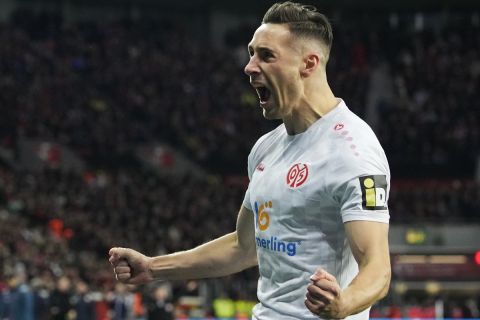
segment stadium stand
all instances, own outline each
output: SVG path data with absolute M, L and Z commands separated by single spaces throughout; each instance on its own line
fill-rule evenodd
M 21 315 L 32 314 L 34 319 L 62 319 L 75 316 L 79 319 L 164 319 L 213 316 L 222 313 L 245 318 L 245 307 L 255 301 L 256 271 L 252 270 L 219 280 L 164 283 L 143 288 L 129 288 L 115 283 L 105 254 L 112 245 L 133 247 L 152 255 L 185 249 L 204 242 L 235 228 L 235 216 L 245 188 L 246 159 L 254 140 L 275 125 L 264 121 L 256 107 L 256 97 L 242 71 L 242 55 L 236 54 L 238 41 L 223 48 L 212 48 L 196 41 L 180 24 L 163 21 L 129 21 L 65 23 L 60 16 L 20 10 L 0 26 L 0 46 L 0 150 L 16 159 L 20 141 L 31 138 L 55 141 L 71 149 L 88 164 L 83 173 L 61 171 L 57 168 L 29 171 L 4 161 L 0 171 L 0 319 L 15 319 Z M 334 51 L 329 65 L 333 89 L 352 109 L 373 125 L 388 155 L 394 177 L 390 202 L 392 224 L 480 224 L 480 182 L 475 178 L 480 152 L 480 109 L 477 105 L 480 79 L 480 28 L 470 14 L 462 14 L 437 28 L 399 28 L 387 14 L 366 33 L 354 32 L 357 20 L 346 24 L 334 23 L 337 29 Z M 435 316 L 441 303 L 444 317 L 479 317 L 480 296 L 478 291 L 469 299 L 445 295 L 411 297 L 400 305 L 394 293 L 372 310 L 372 316 L 426 318 Z M 154 173 L 133 160 L 133 151 L 137 145 L 158 140 L 168 143 L 209 171 L 204 178 L 162 176 Z M 372 98 L 372 88 L 386 93 L 383 97 Z M 245 28 L 240 28 L 232 36 L 243 40 Z M 385 81 L 375 82 L 372 75 L 384 76 Z

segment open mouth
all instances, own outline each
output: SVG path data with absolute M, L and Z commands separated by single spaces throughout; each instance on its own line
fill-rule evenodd
M 261 104 L 266 103 L 269 99 L 271 95 L 271 91 L 267 88 L 262 86 L 261 87 L 257 87 L 255 88 L 259 97 L 260 101 Z

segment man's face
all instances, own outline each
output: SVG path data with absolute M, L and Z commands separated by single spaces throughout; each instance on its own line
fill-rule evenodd
M 260 100 L 260 105 L 263 109 L 264 117 L 268 119 L 278 119 L 283 118 L 290 113 L 295 105 L 300 100 L 302 89 L 301 87 L 302 83 L 300 73 L 301 67 L 303 63 L 302 54 L 302 50 L 299 46 L 299 41 L 295 41 L 293 36 L 288 29 L 287 25 L 279 24 L 262 24 L 256 31 L 248 47 L 250 59 L 245 68 L 245 73 L 250 76 L 250 83 L 256 90 Z

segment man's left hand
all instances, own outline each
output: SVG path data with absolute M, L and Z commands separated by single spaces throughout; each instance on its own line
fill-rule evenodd
M 307 287 L 307 291 L 305 303 L 306 307 L 313 313 L 323 318 L 328 318 L 341 319 L 346 317 L 344 306 L 342 299 L 342 291 L 335 277 L 319 267 L 309 279 L 313 282 Z

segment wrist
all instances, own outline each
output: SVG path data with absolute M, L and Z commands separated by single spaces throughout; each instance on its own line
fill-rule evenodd
M 146 266 L 147 272 L 151 280 L 155 280 L 156 276 L 155 278 L 154 261 L 154 257 L 146 257 Z
M 338 300 L 337 309 L 337 313 L 336 318 L 341 319 L 343 319 L 351 315 L 353 311 L 351 307 L 351 303 L 348 302 L 352 300 L 347 298 L 348 294 L 348 288 L 347 291 L 341 291 L 337 298 Z
M 178 264 L 176 264 L 175 259 L 171 258 L 175 255 L 163 255 L 165 256 L 146 257 L 147 270 L 150 278 L 153 280 L 175 280 L 179 277 L 177 275 L 178 271 Z

